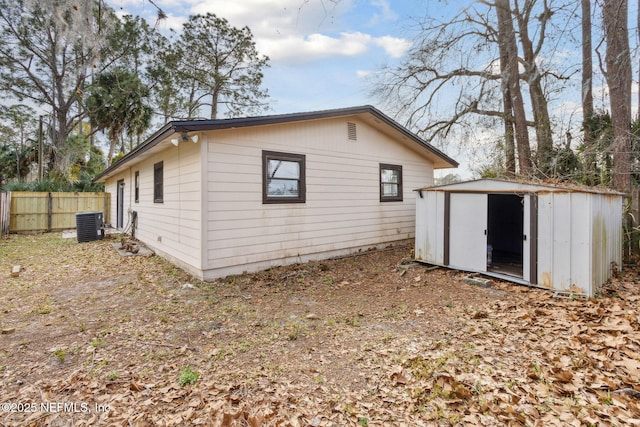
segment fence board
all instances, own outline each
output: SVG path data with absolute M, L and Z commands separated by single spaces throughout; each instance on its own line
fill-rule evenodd
M 2 192 L 0 195 L 0 236 L 7 235 L 9 233 L 10 217 L 10 207 L 11 193 L 7 192 Z
M 41 192 L 11 192 L 10 232 L 31 232 L 60 230 L 77 228 L 75 214 L 81 212 L 88 212 L 99 211 L 103 212 L 106 224 L 108 220 L 110 198 L 108 193 L 94 192 L 89 193 Z

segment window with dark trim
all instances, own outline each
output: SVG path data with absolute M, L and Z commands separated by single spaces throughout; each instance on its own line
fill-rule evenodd
M 135 203 L 138 203 L 139 201 L 139 194 L 140 182 L 139 171 L 136 171 L 134 175 L 134 182 L 135 194 L 134 192 L 135 198 Z
M 154 203 L 163 203 L 163 161 L 154 164 Z
M 306 199 L 305 160 L 305 155 L 266 151 L 262 151 L 262 158 L 263 182 L 263 203 L 304 203 Z
M 391 201 L 403 201 L 402 178 L 402 165 L 380 164 L 380 202 Z

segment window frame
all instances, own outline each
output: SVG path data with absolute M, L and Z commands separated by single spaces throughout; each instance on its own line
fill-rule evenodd
M 163 160 L 154 164 L 154 174 L 153 199 L 154 203 L 163 203 L 163 171 Z
M 135 171 L 134 176 L 134 201 L 135 203 L 139 203 L 140 189 L 140 173 L 139 171 Z
M 269 204 L 306 203 L 306 155 L 290 153 L 262 150 L 262 204 Z M 298 191 L 298 197 L 287 197 L 269 196 L 268 191 L 268 187 L 270 180 L 268 176 L 269 166 L 269 160 L 278 160 L 290 162 L 295 162 L 299 164 Z
M 379 168 L 379 180 L 380 202 L 390 202 L 403 201 L 403 190 L 402 181 L 403 183 L 402 165 L 397 165 L 380 163 Z M 397 171 L 399 179 L 397 184 L 398 188 L 398 194 L 394 196 L 388 195 L 384 195 L 384 184 L 390 184 L 387 182 L 383 182 L 383 170 L 390 170 Z

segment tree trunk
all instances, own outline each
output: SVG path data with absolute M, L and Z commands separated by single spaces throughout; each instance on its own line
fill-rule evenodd
M 582 0 L 582 91 L 583 127 L 583 133 L 585 152 L 585 169 L 588 185 L 596 185 L 596 150 L 594 136 L 591 130 L 590 122 L 594 114 L 592 82 L 593 75 L 591 13 L 590 0 Z
M 612 124 L 614 140 L 614 186 L 619 190 L 625 192 L 631 192 L 631 136 L 630 132 L 631 118 L 631 62 L 628 37 L 628 5 L 627 0 L 604 0 L 603 5 L 603 17 L 607 47 L 605 57 L 606 69 L 606 78 L 609 91 Z
M 520 87 L 518 63 L 518 53 L 509 0 L 496 0 L 495 4 L 498 21 L 498 31 L 499 43 L 506 53 L 507 63 L 505 67 L 505 75 L 502 77 L 507 79 L 513 111 L 516 141 L 518 157 L 519 173 L 526 177 L 532 176 L 532 168 L 530 147 L 527 123 L 523 100 Z
M 551 171 L 551 159 L 553 147 L 553 139 L 551 123 L 548 111 L 548 106 L 541 82 L 542 76 L 536 63 L 537 57 L 531 40 L 528 33 L 528 28 L 530 21 L 530 14 L 534 2 L 529 1 L 525 1 L 524 9 L 521 12 L 518 7 L 518 3 L 516 0 L 516 14 L 518 22 L 521 45 L 523 49 L 524 63 L 524 70 L 529 89 L 537 140 L 537 149 L 538 169 L 548 175 Z M 545 35 L 544 30 L 546 22 L 551 16 L 545 3 L 545 11 L 538 18 L 541 22 L 541 31 L 539 44 L 543 43 Z
M 504 132 L 505 168 L 507 176 L 511 177 L 515 177 L 516 173 L 515 145 L 514 136 L 513 109 L 509 87 L 508 70 L 507 66 L 508 62 L 508 53 L 504 43 L 499 43 L 500 65 L 500 69 L 502 77 L 501 82 L 501 89 L 502 93 L 504 117 L 503 116 Z

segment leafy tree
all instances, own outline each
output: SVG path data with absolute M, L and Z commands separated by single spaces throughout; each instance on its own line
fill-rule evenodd
M 100 0 L 90 0 L 83 2 L 48 1 L 42 2 L 19 0 L 0 0 L 0 92 L 14 99 L 30 101 L 47 107 L 51 112 L 51 128 L 55 162 L 59 160 L 60 151 L 66 143 L 68 137 L 85 114 L 78 104 L 85 86 L 88 73 L 98 62 L 104 32 L 113 16 Z
M 194 117 L 202 106 L 210 105 L 210 118 L 217 118 L 222 104 L 226 109 L 226 116 L 236 116 L 266 109 L 264 101 L 267 97 L 267 91 L 261 88 L 263 75 L 261 70 L 268 65 L 268 58 L 259 54 L 252 39 L 252 34 L 248 26 L 241 29 L 230 26 L 227 20 L 210 13 L 204 15 L 194 15 L 184 24 L 183 31 L 177 43 L 176 50 L 180 55 L 179 74 L 188 94 L 188 118 Z
M 585 140 L 578 146 L 577 151 L 582 160 L 584 174 L 582 180 L 585 184 L 609 186 L 613 184 L 612 176 L 613 172 L 613 133 L 610 113 L 606 112 L 594 111 L 590 116 L 585 118 L 583 122 L 583 133 L 591 135 L 591 140 Z
M 149 63 L 145 70 L 145 74 L 146 80 L 150 82 L 151 97 L 154 101 L 154 107 L 156 111 L 162 118 L 165 124 L 171 120 L 190 116 L 186 113 L 187 109 L 187 99 L 185 94 L 184 85 L 180 81 L 180 68 L 182 64 L 181 54 L 173 48 L 171 41 L 160 34 L 156 33 L 152 44 L 154 60 Z
M 0 146 L 2 146 L 1 163 L 0 181 L 6 181 L 11 178 L 23 179 L 28 174 L 30 165 L 35 158 L 33 150 L 33 146 L 35 130 L 34 121 L 35 112 L 31 107 L 21 104 L 16 104 L 9 106 L 0 106 Z
M 150 91 L 133 72 L 119 68 L 98 75 L 95 82 L 88 90 L 86 106 L 92 125 L 101 131 L 106 131 L 110 142 L 107 160 L 110 164 L 122 136 L 126 133 L 132 136 L 139 136 L 150 126 L 152 109 L 145 103 Z M 121 151 L 126 151 L 124 146 Z

